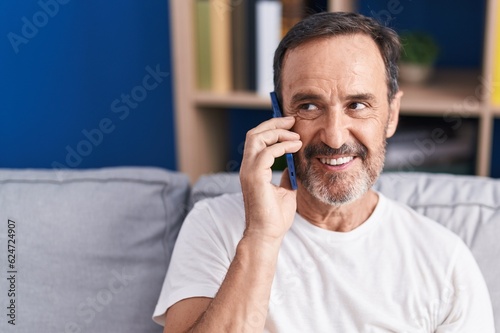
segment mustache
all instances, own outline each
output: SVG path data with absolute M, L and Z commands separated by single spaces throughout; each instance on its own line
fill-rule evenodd
M 348 144 L 344 144 L 338 148 L 333 148 L 323 143 L 318 144 L 310 144 L 304 148 L 304 156 L 308 159 L 314 158 L 319 155 L 353 155 L 361 157 L 363 160 L 366 159 L 368 151 L 367 147 L 359 143 Z

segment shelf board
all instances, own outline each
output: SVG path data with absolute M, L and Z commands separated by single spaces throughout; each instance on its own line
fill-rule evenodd
M 204 108 L 250 108 L 271 110 L 270 98 L 263 97 L 253 92 L 233 92 L 224 94 L 220 93 L 204 92 L 199 92 L 195 95 L 194 100 L 196 106 Z
M 476 90 L 481 87 L 479 72 L 474 70 L 437 70 L 429 82 L 421 85 L 415 84 L 409 84 L 402 82 L 399 88 L 405 93 L 402 100 L 401 111 L 402 114 L 419 114 L 440 115 L 448 113 L 458 113 L 472 115 L 478 115 L 481 109 L 482 103 L 476 94 Z
M 480 87 L 479 75 L 479 71 L 463 70 L 438 70 L 427 84 L 423 85 L 407 84 L 401 83 L 400 89 L 404 92 L 401 108 L 401 113 L 409 115 L 442 115 L 448 113 L 458 113 L 470 115 L 478 115 L 481 108 L 481 104 L 475 94 L 478 87 Z M 252 92 L 214 93 L 210 92 L 197 92 L 194 98 L 194 101 L 197 107 L 206 108 L 249 108 L 271 110 L 270 99 L 256 94 Z

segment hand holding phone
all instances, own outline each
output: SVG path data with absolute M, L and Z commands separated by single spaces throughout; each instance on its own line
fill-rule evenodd
M 297 189 L 297 185 L 295 169 L 292 153 L 285 153 L 287 164 L 289 177 L 293 191 Z M 270 95 L 272 104 L 273 113 L 273 117 L 275 118 L 282 117 L 282 114 L 279 105 L 276 93 L 271 91 Z

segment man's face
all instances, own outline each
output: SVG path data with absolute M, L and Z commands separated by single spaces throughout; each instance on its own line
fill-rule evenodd
M 401 94 L 397 94 L 389 105 L 385 67 L 379 49 L 370 37 L 360 34 L 355 34 L 311 41 L 289 51 L 285 56 L 282 74 L 282 102 L 285 115 L 295 115 L 296 122 L 292 130 L 300 134 L 303 145 L 302 149 L 295 154 L 297 176 L 304 188 L 317 199 L 327 204 L 338 205 L 350 202 L 362 196 L 374 183 L 381 171 L 384 163 L 386 139 L 394 134 L 397 124 Z

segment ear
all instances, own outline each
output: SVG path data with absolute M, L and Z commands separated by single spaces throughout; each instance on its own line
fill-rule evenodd
M 392 137 L 396 130 L 398 124 L 400 108 L 400 104 L 403 93 L 402 91 L 398 91 L 395 95 L 390 103 L 389 108 L 389 117 L 387 125 L 386 138 L 388 138 Z

